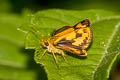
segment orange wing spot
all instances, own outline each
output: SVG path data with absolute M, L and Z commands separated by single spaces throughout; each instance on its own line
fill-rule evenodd
M 80 38 L 74 39 L 75 42 L 71 44 L 74 45 L 79 46 L 82 42 L 83 44 L 83 39 L 79 37 Z
M 75 25 L 75 28 L 83 28 L 87 26 L 85 25 L 81 25 L 83 24 L 79 23 Z
M 90 33 L 90 28 L 86 28 L 86 32 Z
M 84 37 L 88 37 L 88 33 L 84 33 L 83 32 L 82 37 L 86 38 Z
M 74 27 L 79 28 L 83 25 L 79 23 Z
M 80 33 L 83 33 L 83 29 L 80 29 L 76 32 Z
M 65 39 L 67 40 L 71 40 L 75 38 L 76 38 L 76 33 L 74 32 L 67 34 Z

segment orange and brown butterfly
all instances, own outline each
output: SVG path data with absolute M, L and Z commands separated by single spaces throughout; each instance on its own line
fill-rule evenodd
M 53 33 L 51 37 L 44 39 L 42 39 L 42 46 L 46 48 L 46 49 L 42 55 L 41 57 L 41 59 L 43 55 L 47 52 L 53 53 L 52 54 L 55 60 L 56 64 L 58 63 L 56 57 L 56 53 L 61 54 L 66 62 L 65 54 L 64 51 L 71 52 L 69 53 L 74 54 L 80 56 L 87 56 L 86 49 L 90 44 L 92 40 L 92 31 L 90 26 L 90 22 L 89 19 L 86 19 L 82 21 L 73 26 L 65 26 L 61 28 L 54 32 Z

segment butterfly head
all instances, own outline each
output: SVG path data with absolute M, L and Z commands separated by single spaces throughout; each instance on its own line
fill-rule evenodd
M 43 47 L 48 47 L 49 45 L 49 41 L 47 39 L 43 39 L 42 42 Z

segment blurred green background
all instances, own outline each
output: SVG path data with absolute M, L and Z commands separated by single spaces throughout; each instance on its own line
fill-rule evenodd
M 28 8 L 32 10 L 33 11 L 41 10 L 46 9 L 56 8 L 65 9 L 79 10 L 92 9 L 103 9 L 112 11 L 119 12 L 120 8 L 119 6 L 120 2 L 120 0 L 0 0 L 0 12 L 13 12 L 20 13 L 24 8 Z
M 102 9 L 112 11 L 118 13 L 120 12 L 120 6 L 119 8 L 120 2 L 120 0 L 0 0 L 0 80 L 47 80 L 47 76 L 42 66 L 35 63 L 33 57 L 34 53 L 33 55 L 34 50 L 25 50 L 24 47 L 24 39 L 25 35 L 17 30 L 17 28 L 25 22 L 25 20 L 23 20 L 24 16 L 22 16 L 25 10 L 26 9 L 27 9 L 33 12 L 38 12 L 36 11 L 42 10 L 54 8 L 62 9 L 75 10 L 79 10 L 98 9 Z

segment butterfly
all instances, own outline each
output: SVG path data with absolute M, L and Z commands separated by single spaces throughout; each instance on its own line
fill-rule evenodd
M 88 48 L 92 41 L 92 36 L 93 38 L 92 31 L 92 30 L 90 26 L 90 20 L 88 19 L 86 19 L 82 21 L 77 23 L 76 25 L 72 26 L 65 26 L 59 29 L 52 33 L 52 36 L 48 38 L 45 38 L 41 40 L 42 46 L 46 48 L 41 57 L 47 52 L 53 53 L 52 54 L 57 65 L 58 63 L 58 62 L 56 58 L 56 53 L 61 54 L 66 62 L 67 62 L 65 55 L 65 52 L 63 51 L 71 52 L 69 53 L 74 54 L 80 56 L 87 56 L 86 49 L 87 48 Z

